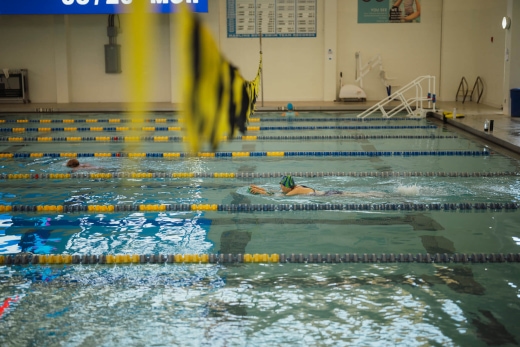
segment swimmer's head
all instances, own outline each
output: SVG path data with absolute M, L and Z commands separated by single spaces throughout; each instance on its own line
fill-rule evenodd
M 66 164 L 67 167 L 74 168 L 78 167 L 80 164 L 78 160 L 76 159 L 70 159 Z
M 287 105 L 287 109 L 290 111 L 294 110 L 293 109 L 293 107 L 292 103 L 288 103 Z
M 283 176 L 279 184 L 292 189 L 295 185 L 295 183 L 291 175 L 286 175 L 288 176 Z

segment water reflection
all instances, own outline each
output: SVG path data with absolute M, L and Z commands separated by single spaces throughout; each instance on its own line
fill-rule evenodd
M 191 218 L 180 218 L 183 214 L 159 214 L 154 218 L 141 213 L 133 213 L 121 219 L 99 215 L 94 218 L 89 217 L 82 219 L 80 225 L 81 231 L 71 236 L 65 248 L 65 252 L 87 254 L 105 254 L 109 253 L 120 254 L 180 254 L 207 253 L 213 244 L 207 240 L 207 235 L 211 221 L 202 217 L 201 213 L 195 215 Z
M 422 264 L 375 265 L 259 265 L 183 265 L 146 264 L 140 265 L 34 266 L 21 267 L 10 273 L 0 272 L 0 295 L 8 296 L 23 295 L 23 300 L 3 318 L 7 325 L 0 322 L 0 342 L 24 344 L 37 340 L 46 345 L 76 345 L 147 344 L 152 336 L 156 344 L 214 345 L 299 344 L 303 341 L 311 345 L 402 345 L 419 346 L 427 344 L 450 346 L 481 344 L 488 341 L 490 331 L 505 331 L 509 342 L 519 338 L 504 318 L 516 313 L 492 300 L 491 305 L 470 300 L 471 293 L 457 292 L 441 281 L 431 283 L 421 279 L 435 277 L 445 269 Z M 500 264 L 516 273 L 513 265 Z M 31 319 L 27 320 L 26 312 L 31 312 Z
M 36 254 L 62 253 L 75 254 L 194 254 L 208 253 L 214 245 L 207 237 L 211 223 L 210 219 L 204 218 L 204 212 L 179 212 L 177 213 L 131 213 L 125 216 L 110 214 L 87 215 L 78 217 L 60 215 L 52 217 L 42 217 L 6 216 L 2 224 L 6 229 L 0 229 L 0 253 L 9 253 L 28 252 Z

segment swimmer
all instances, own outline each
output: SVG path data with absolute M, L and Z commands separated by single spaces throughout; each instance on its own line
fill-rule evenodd
M 279 183 L 283 194 L 288 196 L 301 195 L 326 196 L 336 195 L 337 196 L 364 197 L 381 197 L 385 195 L 379 192 L 359 193 L 344 192 L 339 190 L 319 191 L 314 189 L 303 185 L 297 185 L 291 175 L 287 175 L 282 177 L 281 181 Z M 248 191 L 252 194 L 272 195 L 275 193 L 267 190 L 261 187 L 254 185 L 250 185 Z
M 279 184 L 283 194 L 288 196 L 297 195 L 303 195 L 314 194 L 317 192 L 312 188 L 301 185 L 296 185 L 291 175 L 286 175 L 288 176 L 283 176 Z M 274 194 L 274 192 L 270 192 L 263 188 L 255 185 L 250 185 L 249 192 L 253 194 L 257 194 L 270 195 Z
M 67 161 L 66 166 L 70 168 L 74 171 L 81 170 L 97 170 L 101 168 L 97 167 L 96 167 L 86 163 L 81 164 L 77 159 L 74 158 Z
M 281 114 L 282 117 L 286 117 L 286 118 L 288 121 L 292 121 L 294 118 L 295 117 L 299 115 L 299 113 L 292 110 L 295 108 L 293 107 L 292 103 L 288 103 L 287 105 L 287 109 L 288 111 Z

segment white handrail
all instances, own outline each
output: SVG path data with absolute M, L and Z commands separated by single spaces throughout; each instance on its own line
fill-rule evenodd
M 384 118 L 389 118 L 406 109 L 409 117 L 416 117 L 423 114 L 423 102 L 428 102 L 428 108 L 432 108 L 433 103 L 433 111 L 435 111 L 435 76 L 420 76 L 414 80 L 393 93 L 388 97 L 375 104 L 357 116 L 359 118 L 364 118 L 378 110 L 382 113 Z M 384 107 L 386 105 L 395 100 L 402 102 L 387 112 Z M 415 88 L 415 96 L 407 99 L 404 94 L 412 89 Z M 423 89 L 423 82 L 428 81 L 427 89 L 427 93 L 425 96 Z M 413 106 L 415 109 L 415 113 L 412 108 Z

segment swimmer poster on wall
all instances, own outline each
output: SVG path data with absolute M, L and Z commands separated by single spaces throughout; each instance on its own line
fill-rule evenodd
M 358 23 L 420 23 L 421 7 L 420 0 L 358 0 Z
M 317 0 L 227 0 L 227 19 L 228 37 L 233 38 L 244 38 L 259 37 L 261 31 L 263 37 L 316 37 L 316 31 Z

